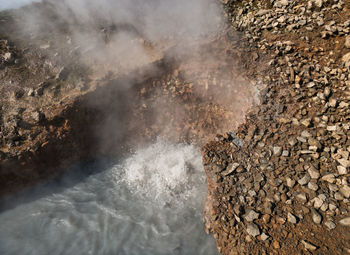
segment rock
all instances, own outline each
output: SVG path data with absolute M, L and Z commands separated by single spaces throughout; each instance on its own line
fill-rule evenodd
M 316 191 L 319 189 L 318 185 L 314 182 L 309 182 L 308 184 L 308 188 L 311 190 Z
M 329 220 L 328 220 L 324 223 L 326 227 L 330 230 L 334 229 L 336 226 L 336 225 L 333 221 Z
M 246 230 L 247 230 L 247 232 L 250 236 L 255 237 L 259 235 L 260 235 L 260 231 L 257 225 L 253 223 L 249 223 Z
M 314 245 L 310 243 L 303 240 L 302 241 L 303 246 L 304 244 L 305 249 L 313 251 L 317 249 L 318 248 Z
M 57 80 L 66 80 L 69 74 L 69 70 L 65 67 L 62 67 L 57 74 L 56 77 Z
M 293 224 L 296 224 L 297 223 L 297 219 L 296 218 L 292 213 L 288 212 L 287 219 L 289 220 L 287 221 Z
M 342 58 L 343 64 L 344 62 L 345 67 L 350 67 L 350 52 L 346 54 L 342 57 Z
M 38 111 L 34 111 L 32 114 L 32 117 L 35 122 L 38 123 L 45 119 L 45 115 Z
M 14 59 L 14 57 L 12 53 L 10 52 L 6 52 L 3 56 L 4 61 L 8 63 L 12 63 Z
M 239 163 L 231 163 L 233 164 L 229 164 L 226 169 L 226 170 L 222 172 L 222 175 L 226 176 L 231 174 L 232 173 L 239 167 Z
M 335 178 L 334 174 L 328 174 L 324 176 L 321 178 L 321 180 L 326 181 L 330 183 L 334 183 L 335 182 Z
M 350 167 L 350 161 L 343 158 L 339 159 L 337 159 L 338 163 L 340 163 L 343 167 L 348 168 Z
M 346 35 L 345 42 L 345 47 L 349 49 L 350 49 L 350 35 L 348 35 L 347 37 Z
M 344 186 L 340 188 L 340 192 L 344 197 L 349 198 L 350 198 L 350 187 L 346 185 L 344 185 Z
M 266 241 L 269 237 L 267 234 L 263 233 L 260 235 L 262 241 Z
M 340 224 L 344 226 L 350 226 L 350 217 L 346 217 L 348 218 L 345 218 L 339 221 Z
M 34 91 L 31 87 L 28 91 L 27 95 L 32 97 L 33 95 L 34 97 Z
M 296 181 L 288 177 L 287 179 L 286 177 L 287 186 L 291 188 L 295 186 L 293 185 L 295 185 Z
M 310 180 L 310 176 L 307 174 L 305 174 L 302 178 L 298 180 L 298 183 L 301 185 L 306 185 Z
M 312 215 L 312 219 L 314 223 L 319 224 L 320 224 L 322 220 L 322 216 L 314 209 L 311 209 Z
M 279 249 L 280 248 L 280 244 L 276 239 L 273 243 L 273 247 L 276 249 Z
M 273 147 L 273 154 L 276 156 L 280 156 L 282 152 L 282 148 L 278 146 L 274 146 L 276 147 Z
M 312 179 L 318 179 L 320 177 L 320 173 L 318 172 L 319 171 L 314 168 L 316 167 L 310 166 L 308 170 L 307 170 L 309 174 Z
M 338 174 L 341 175 L 346 175 L 348 172 L 346 167 L 339 165 L 338 167 L 337 165 Z
M 248 222 L 251 222 L 255 220 L 256 219 L 258 219 L 259 215 L 259 213 L 258 213 L 253 210 L 249 210 L 244 217 Z

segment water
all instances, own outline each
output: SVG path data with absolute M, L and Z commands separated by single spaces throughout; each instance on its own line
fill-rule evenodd
M 133 254 L 137 255 L 158 254 L 218 254 L 213 238 L 204 233 L 201 213 L 206 191 L 205 175 L 202 167 L 199 149 L 191 145 L 177 144 L 170 144 L 163 141 L 159 141 L 154 144 L 137 152 L 119 163 L 100 162 L 84 166 L 78 165 L 68 174 L 58 180 L 27 190 L 24 194 L 9 198 L 1 202 L 0 213 L 0 254 L 51 254 Z

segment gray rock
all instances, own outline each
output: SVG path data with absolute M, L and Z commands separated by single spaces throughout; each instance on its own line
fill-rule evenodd
M 253 223 L 249 223 L 246 230 L 247 230 L 247 233 L 251 236 L 255 237 L 259 235 L 260 233 L 260 231 L 257 225 Z
M 258 219 L 259 215 L 259 213 L 258 213 L 253 210 L 249 210 L 244 217 L 248 222 L 251 222 L 255 220 L 256 219 Z

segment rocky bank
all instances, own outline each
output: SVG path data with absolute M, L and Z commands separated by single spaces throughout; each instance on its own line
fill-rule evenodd
M 266 64 L 270 66 L 267 73 L 254 73 L 255 78 L 259 77 L 267 87 L 261 92 L 261 104 L 253 109 L 247 115 L 245 123 L 234 132 L 217 136 L 215 140 L 206 144 L 202 151 L 204 164 L 208 179 L 209 191 L 206 212 L 207 231 L 213 232 L 220 252 L 226 254 L 350 254 L 350 163 L 349 159 L 350 147 L 349 134 L 350 64 L 349 59 L 350 1 L 281 1 L 224 1 L 234 28 L 244 33 L 242 40 L 247 48 L 251 49 L 256 60 L 269 56 Z

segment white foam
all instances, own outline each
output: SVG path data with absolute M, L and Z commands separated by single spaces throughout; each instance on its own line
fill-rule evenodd
M 52 184 L 39 189 L 37 193 L 32 190 L 26 191 L 24 196 L 31 199 L 16 197 L 6 203 L 17 205 L 0 212 L 0 254 L 4 255 L 17 254 L 50 255 L 61 254 L 123 254 L 133 255 L 190 254 L 204 254 L 211 255 L 217 253 L 214 239 L 204 233 L 201 213 L 205 195 L 206 187 L 199 149 L 191 145 L 179 144 L 172 144 L 161 141 L 137 152 L 120 164 L 107 168 L 103 171 L 87 176 L 74 175 L 75 179 L 68 175 L 56 187 Z M 93 169 L 97 166 L 92 165 L 79 169 L 83 172 Z M 0 208 L 7 208 L 0 200 Z M 18 204 L 15 201 L 27 201 Z M 40 197 L 34 197 L 38 192 Z

